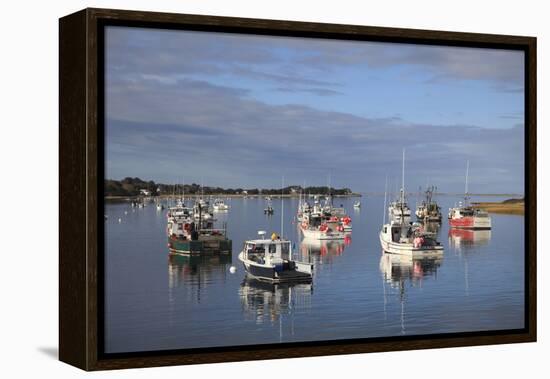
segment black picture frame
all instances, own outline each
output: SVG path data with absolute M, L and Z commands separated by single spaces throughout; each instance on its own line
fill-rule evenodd
M 96 370 L 313 356 L 525 342 L 536 342 L 536 65 L 536 38 L 528 37 L 343 25 L 147 12 L 104 9 L 86 9 L 59 19 L 59 112 L 60 116 L 59 179 L 60 246 L 59 257 L 59 360 L 86 370 Z M 103 196 L 103 157 L 104 147 L 103 124 L 103 80 L 104 28 L 109 25 L 301 37 L 312 37 L 345 40 L 393 42 L 435 45 L 497 48 L 525 51 L 525 324 L 525 329 L 484 332 L 457 333 L 421 336 L 390 337 L 337 341 L 327 341 L 150 352 L 103 354 Z

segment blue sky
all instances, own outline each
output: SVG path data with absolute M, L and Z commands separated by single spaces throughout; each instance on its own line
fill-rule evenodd
M 406 178 L 408 189 L 415 190 L 429 181 L 448 193 L 463 191 L 466 160 L 470 160 L 470 188 L 473 193 L 523 193 L 523 118 L 523 53 L 518 51 L 277 37 L 116 27 L 107 27 L 106 39 L 106 177 L 117 179 L 129 176 L 169 183 L 185 181 L 228 187 L 280 187 L 281 175 L 290 184 L 325 185 L 329 174 L 335 187 L 346 186 L 361 192 L 383 191 L 386 176 L 393 182 L 400 178 L 401 150 L 407 149 Z

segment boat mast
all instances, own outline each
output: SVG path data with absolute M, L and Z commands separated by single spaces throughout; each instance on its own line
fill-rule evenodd
M 401 202 L 400 206 L 401 212 L 401 224 L 403 225 L 405 224 L 404 215 L 405 195 L 404 196 L 405 190 L 405 150 L 403 147 L 402 158 L 402 179 L 401 198 Z
M 404 200 L 405 184 L 405 150 L 403 147 L 402 158 L 402 180 L 401 197 L 401 201 L 402 205 L 404 204 Z
M 283 199 L 284 191 L 284 175 L 282 178 L 281 201 L 281 239 L 283 239 L 284 224 L 283 220 L 284 210 L 284 197 Z
M 329 172 L 328 179 L 328 198 L 329 206 L 333 207 L 332 206 L 331 187 L 331 176 Z
M 465 205 L 467 205 L 468 199 L 468 185 L 469 167 L 469 160 L 467 160 L 466 174 L 465 187 Z
M 385 225 L 386 216 L 387 208 L 386 201 L 387 203 L 387 192 L 388 178 L 386 174 L 385 186 L 384 199 L 384 203 L 383 220 L 383 225 Z

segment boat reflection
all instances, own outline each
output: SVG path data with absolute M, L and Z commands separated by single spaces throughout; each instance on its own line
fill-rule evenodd
M 453 248 L 459 250 L 464 249 L 468 250 L 476 247 L 486 245 L 490 242 L 491 238 L 491 230 L 475 230 L 457 229 L 451 228 L 448 235 L 449 237 L 449 245 Z
M 400 284 L 408 281 L 414 286 L 421 283 L 426 278 L 437 274 L 437 269 L 441 266 L 443 259 L 443 251 L 439 254 L 420 258 L 413 258 L 409 256 L 383 253 L 380 262 L 380 270 L 383 275 L 384 281 L 394 287 L 398 287 Z
M 476 255 L 478 252 L 478 248 L 488 245 L 491 239 L 491 230 L 477 230 L 455 229 L 451 228 L 449 231 L 449 246 L 454 249 L 454 253 L 458 256 L 462 263 L 464 272 L 464 287 L 465 293 L 468 297 L 470 293 L 469 266 L 469 255 Z
M 314 263 L 321 260 L 323 263 L 330 262 L 333 257 L 342 255 L 346 247 L 351 244 L 351 234 L 346 234 L 345 238 L 340 240 L 323 240 L 308 238 L 303 239 L 300 244 L 300 251 L 303 259 L 307 260 Z
M 424 280 L 429 277 L 436 276 L 438 268 L 441 266 L 443 259 L 443 252 L 436 255 L 430 255 L 429 257 L 413 258 L 409 256 L 393 254 L 383 253 L 381 257 L 379 266 L 383 277 L 383 285 L 384 313 L 386 320 L 388 316 L 387 309 L 389 303 L 391 307 L 391 299 L 397 299 L 400 309 L 399 327 L 402 335 L 406 335 L 406 311 L 407 295 L 406 290 L 409 286 L 414 287 L 421 287 Z M 387 299 L 390 294 L 390 301 Z M 396 298 L 391 297 L 393 294 Z
M 169 288 L 175 288 L 186 284 L 199 285 L 211 282 L 214 277 L 222 277 L 226 276 L 227 270 L 227 266 L 231 263 L 232 259 L 231 254 L 194 255 L 185 255 L 169 254 L 168 265 Z
M 272 322 L 279 320 L 284 315 L 290 315 L 294 312 L 306 310 L 311 308 L 311 297 L 313 290 L 312 283 L 271 283 L 255 279 L 247 276 L 242 283 L 240 288 L 239 293 L 244 314 L 250 320 L 254 320 L 257 324 L 261 324 L 267 321 Z
M 441 226 L 441 222 L 434 222 L 428 221 L 422 223 L 425 231 L 428 232 L 436 234 L 438 234 L 440 230 Z

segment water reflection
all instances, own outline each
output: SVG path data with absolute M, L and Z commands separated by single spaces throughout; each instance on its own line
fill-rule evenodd
M 405 282 L 409 282 L 414 286 L 421 283 L 424 278 L 435 275 L 443 260 L 443 253 L 434 256 L 419 258 L 413 258 L 409 256 L 383 253 L 380 262 L 380 270 L 383 275 L 384 281 L 394 287 L 398 287 Z
M 468 255 L 477 253 L 477 248 L 488 245 L 491 239 L 491 230 L 477 230 L 455 229 L 449 229 L 449 245 L 459 257 L 459 261 L 463 264 L 464 282 L 464 290 L 466 295 L 470 296 L 470 284 Z
M 168 270 L 169 288 L 175 288 L 186 284 L 199 285 L 209 283 L 216 279 L 227 275 L 227 266 L 232 262 L 231 254 L 196 255 L 190 256 L 173 254 L 169 254 L 168 261 Z
M 463 249 L 468 250 L 476 247 L 486 245 L 490 243 L 491 237 L 491 230 L 476 230 L 454 229 L 450 228 L 448 236 L 449 236 L 449 245 L 453 248 L 459 250 Z
M 343 240 L 321 240 L 309 238 L 304 238 L 300 244 L 300 250 L 302 259 L 314 263 L 327 263 L 331 262 L 333 258 L 342 255 L 344 252 L 345 248 L 351 244 L 351 234 L 347 234 Z
M 423 223 L 424 227 L 424 230 L 427 232 L 438 234 L 441 228 L 441 223 L 439 222 L 425 222 Z
M 427 257 L 417 258 L 413 258 L 409 256 L 384 253 L 382 254 L 379 265 L 383 278 L 384 314 L 387 320 L 388 293 L 387 284 L 390 286 L 389 295 L 397 294 L 400 308 L 400 322 L 401 334 L 406 334 L 406 312 L 405 308 L 407 297 L 406 289 L 408 284 L 413 287 L 421 287 L 424 279 L 432 276 L 436 276 L 438 268 L 441 266 L 443 259 L 443 251 L 440 254 Z
M 312 283 L 283 283 L 277 284 L 260 281 L 246 276 L 240 287 L 239 293 L 244 314 L 246 319 L 250 320 L 254 320 L 257 324 L 261 324 L 267 321 L 272 322 L 279 320 L 284 315 L 290 315 L 297 311 L 306 310 L 311 308 L 311 297 L 313 290 Z

